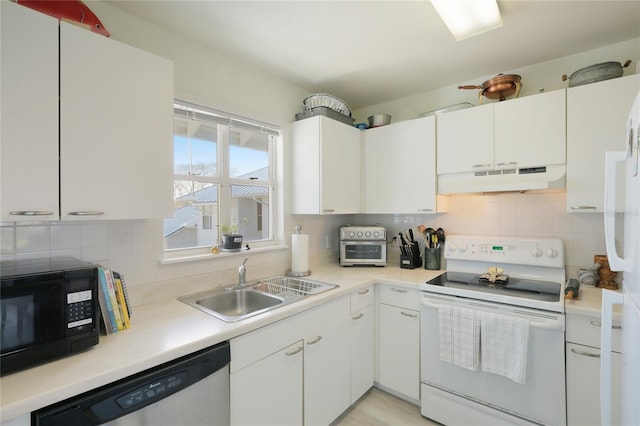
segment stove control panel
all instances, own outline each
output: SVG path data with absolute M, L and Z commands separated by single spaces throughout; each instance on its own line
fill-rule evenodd
M 548 267 L 564 267 L 564 251 L 562 239 L 497 237 L 487 236 L 459 236 L 453 235 L 446 238 L 444 255 L 446 259 L 485 262 L 489 262 L 524 265 L 532 265 Z

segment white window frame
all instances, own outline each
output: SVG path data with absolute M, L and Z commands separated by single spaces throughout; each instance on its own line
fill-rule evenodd
M 231 210 L 222 206 L 231 206 L 231 185 L 265 186 L 269 188 L 270 194 L 269 198 L 270 202 L 268 217 L 269 237 L 263 240 L 251 241 L 243 241 L 243 248 L 247 243 L 252 250 L 260 251 L 271 249 L 279 249 L 284 248 L 279 240 L 278 224 L 282 222 L 282 211 L 279 207 L 279 199 L 284 188 L 279 188 L 277 171 L 280 149 L 282 142 L 282 132 L 279 126 L 224 112 L 176 99 L 173 110 L 180 109 L 198 112 L 199 117 L 209 116 L 218 124 L 216 175 L 211 177 L 198 177 L 197 181 L 211 183 L 219 186 L 218 194 L 219 214 L 218 223 L 211 224 L 218 227 L 220 223 L 230 223 Z M 229 177 L 229 149 L 230 145 L 229 130 L 235 126 L 250 127 L 270 135 L 268 143 L 269 176 L 266 181 L 257 180 L 253 181 Z M 164 236 L 162 236 L 163 250 L 162 263 L 169 263 L 199 259 L 212 256 L 221 257 L 245 255 L 249 252 L 243 249 L 239 252 L 223 252 L 213 255 L 211 252 L 212 246 L 168 249 L 164 247 Z M 174 174 L 174 180 L 194 180 L 192 175 Z

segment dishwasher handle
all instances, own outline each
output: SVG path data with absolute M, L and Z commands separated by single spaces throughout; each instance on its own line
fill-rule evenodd
M 32 426 L 96 426 L 134 412 L 180 391 L 224 368 L 228 368 L 230 361 L 230 347 L 228 341 L 177 359 L 161 365 L 46 407 L 32 413 Z

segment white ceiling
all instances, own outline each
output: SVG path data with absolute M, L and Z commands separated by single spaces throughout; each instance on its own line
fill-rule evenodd
M 205 1 L 113 0 L 106 2 L 132 14 L 249 62 L 314 93 L 325 92 L 342 98 L 352 110 L 428 90 L 468 81 L 479 76 L 488 76 L 635 38 L 640 37 L 640 1 L 518 0 L 498 1 L 504 27 L 456 43 L 428 0 L 403 1 L 302 1 Z M 621 62 L 629 58 L 609 58 Z

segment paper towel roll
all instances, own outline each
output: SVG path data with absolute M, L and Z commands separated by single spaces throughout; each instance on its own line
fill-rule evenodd
M 308 234 L 293 234 L 291 248 L 292 246 L 292 269 L 291 267 L 293 273 L 304 273 L 309 270 L 308 259 L 308 251 L 309 249 L 308 244 L 309 238 Z

